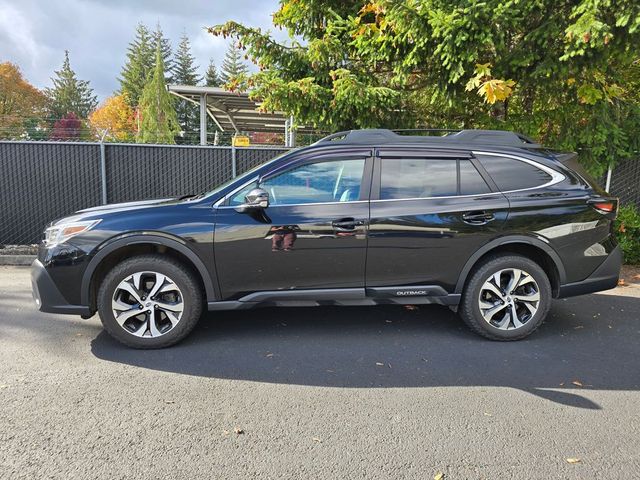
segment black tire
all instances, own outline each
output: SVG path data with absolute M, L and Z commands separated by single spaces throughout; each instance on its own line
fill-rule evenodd
M 106 331 L 114 338 L 125 345 L 139 349 L 151 349 L 167 347 L 177 343 L 188 335 L 196 325 L 202 313 L 203 295 L 200 285 L 192 272 L 179 261 L 159 255 L 149 254 L 134 257 L 123 261 L 112 268 L 105 277 L 100 286 L 97 297 L 99 315 Z M 179 288 L 180 295 L 175 296 L 176 300 L 181 303 L 183 309 L 178 321 L 171 327 L 167 322 L 164 328 L 168 330 L 156 337 L 148 336 L 136 336 L 117 322 L 112 309 L 112 301 L 114 294 L 120 283 L 132 275 L 139 272 L 156 272 L 167 277 Z M 139 325 L 143 325 L 145 320 L 141 320 Z
M 458 312 L 460 316 L 472 331 L 489 339 L 499 341 L 511 341 L 523 339 L 532 333 L 543 324 L 550 308 L 552 296 L 552 291 L 548 277 L 542 268 L 534 261 L 526 257 L 515 254 L 502 254 L 487 258 L 475 268 L 466 283 Z M 537 310 L 521 327 L 505 330 L 501 329 L 486 321 L 481 312 L 480 305 L 480 294 L 484 284 L 495 273 L 506 269 L 519 269 L 529 274 L 537 284 L 540 299 L 537 305 Z M 509 296 L 509 302 L 513 300 Z

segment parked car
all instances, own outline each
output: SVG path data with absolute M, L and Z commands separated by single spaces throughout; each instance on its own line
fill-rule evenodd
M 553 152 L 516 133 L 501 131 L 465 130 L 443 136 L 402 135 L 388 130 L 364 130 L 336 133 L 308 147 L 291 151 L 238 177 L 208 193 L 174 199 L 152 200 L 90 208 L 54 222 L 47 228 L 32 270 L 33 295 L 40 311 L 90 317 L 98 312 L 105 329 L 120 342 L 135 348 L 158 348 L 175 344 L 191 332 L 205 308 L 211 311 L 273 306 L 376 305 L 381 304 L 443 304 L 456 311 L 473 331 L 492 340 L 517 340 L 528 336 L 544 322 L 552 300 L 616 287 L 622 258 L 611 228 L 619 205 L 578 167 L 576 155 Z

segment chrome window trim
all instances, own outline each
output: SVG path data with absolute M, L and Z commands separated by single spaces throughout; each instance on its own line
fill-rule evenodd
M 356 204 L 359 203 L 369 203 L 369 200 L 355 200 L 357 201 L 334 202 L 319 202 L 307 203 L 285 204 L 280 204 L 278 205 L 270 204 L 268 208 L 271 209 L 271 208 L 284 207 L 300 206 L 334 205 Z M 234 209 L 238 207 L 238 205 L 232 206 L 219 206 L 218 209 Z

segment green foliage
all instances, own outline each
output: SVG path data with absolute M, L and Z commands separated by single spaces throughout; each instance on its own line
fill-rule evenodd
M 175 55 L 173 71 L 173 82 L 178 85 L 186 85 L 195 86 L 203 79 L 198 74 L 198 67 L 195 63 L 195 59 L 191 53 L 189 38 L 183 33 Z M 176 110 L 178 122 L 182 131 L 188 135 L 198 131 L 199 125 L 199 117 L 198 106 L 186 100 L 180 99 L 176 103 Z M 181 137 L 176 139 L 179 143 L 180 142 Z
M 55 72 L 55 76 L 51 79 L 54 87 L 45 89 L 45 93 L 49 100 L 50 117 L 54 120 L 58 120 L 66 117 L 72 113 L 78 118 L 82 119 L 86 119 L 91 112 L 97 105 L 97 99 L 87 81 L 77 79 L 75 72 L 71 69 L 68 51 L 65 51 L 65 58 L 62 68 Z
M 236 86 L 240 84 L 248 72 L 248 68 L 242 59 L 242 55 L 236 42 L 232 42 L 229 46 L 222 63 L 220 77 L 221 82 L 228 85 L 232 89 L 236 89 Z
M 640 51 L 640 4 L 633 0 L 487 0 L 483 2 L 452 2 L 448 0 L 283 0 L 273 18 L 275 26 L 289 30 L 292 41 L 278 44 L 267 32 L 232 22 L 210 28 L 212 34 L 235 38 L 261 71 L 245 79 L 253 97 L 262 101 L 264 110 L 279 110 L 295 115 L 298 122 L 330 130 L 365 126 L 394 127 L 502 128 L 521 131 L 554 147 L 577 151 L 590 171 L 597 174 L 616 161 L 633 156 L 640 148 Z
M 209 65 L 205 73 L 205 85 L 209 87 L 218 87 L 222 86 L 222 81 L 219 74 L 214 62 L 211 58 Z
M 120 91 L 126 98 L 130 106 L 135 108 L 138 104 L 148 77 L 153 68 L 154 62 L 154 46 L 152 35 L 144 24 L 140 23 L 137 26 L 134 40 L 129 44 L 127 52 L 127 60 L 123 68 L 119 79 L 121 88 Z
M 165 71 L 165 82 L 170 84 L 172 80 L 171 71 L 173 64 L 171 58 L 172 52 L 169 40 L 165 37 L 159 24 L 153 33 L 142 23 L 138 23 L 134 39 L 129 45 L 127 51 L 127 60 L 122 70 L 119 78 L 120 86 L 120 93 L 125 95 L 131 107 L 137 107 L 144 88 L 155 67 L 156 47 L 159 43 Z
M 164 75 L 165 70 L 159 43 L 156 49 L 156 57 L 153 75 L 145 86 L 139 104 L 140 128 L 136 140 L 139 143 L 175 144 L 174 138 L 180 131 L 172 96 L 167 90 Z
M 640 264 L 640 211 L 633 205 L 627 205 L 619 208 L 616 224 L 617 237 L 623 252 L 625 264 Z

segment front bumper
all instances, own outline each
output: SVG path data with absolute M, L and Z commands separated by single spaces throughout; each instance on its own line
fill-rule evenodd
M 558 298 L 562 298 L 576 296 L 615 288 L 618 284 L 619 276 L 622 264 L 622 252 L 619 246 L 616 246 L 611 252 L 600 266 L 588 277 L 582 281 L 566 284 L 560 286 Z
M 45 268 L 39 260 L 35 260 L 31 267 L 31 272 L 32 294 L 38 308 L 41 312 L 64 314 L 73 314 L 87 317 L 91 315 L 89 307 L 81 305 L 73 305 L 68 303 L 58 289 Z

